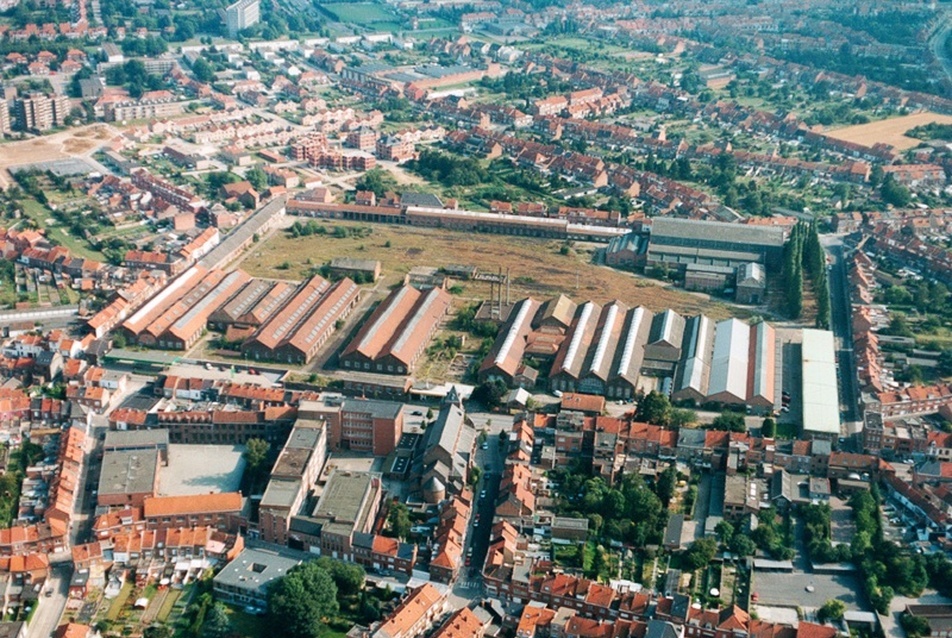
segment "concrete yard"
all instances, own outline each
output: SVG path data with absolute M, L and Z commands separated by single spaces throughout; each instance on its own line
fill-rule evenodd
M 245 465 L 243 456 L 244 446 L 238 445 L 195 445 L 173 444 L 169 446 L 169 466 L 159 470 L 159 493 L 163 495 L 183 495 L 231 492 L 238 491 Z
M 867 605 L 862 593 L 862 586 L 858 577 L 854 574 L 839 574 L 833 575 L 798 572 L 788 573 L 766 572 L 754 572 L 752 579 L 751 591 L 758 594 L 758 603 L 767 606 L 801 607 L 807 609 L 819 608 L 829 599 L 835 598 L 844 602 L 849 610 L 867 610 Z M 807 586 L 813 586 L 814 592 L 807 591 Z

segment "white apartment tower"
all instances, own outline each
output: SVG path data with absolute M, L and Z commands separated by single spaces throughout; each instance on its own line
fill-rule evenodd
M 236 37 L 238 32 L 255 24 L 260 20 L 260 0 L 240 0 L 230 5 L 225 9 L 227 30 L 230 37 Z

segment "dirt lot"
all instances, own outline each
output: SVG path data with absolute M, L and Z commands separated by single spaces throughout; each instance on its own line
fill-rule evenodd
M 618 299 L 631 306 L 643 305 L 653 310 L 671 308 L 686 314 L 706 313 L 717 320 L 731 316 L 727 307 L 698 296 L 659 286 L 651 281 L 590 263 L 593 246 L 578 246 L 568 255 L 559 254 L 561 243 L 557 241 L 383 225 L 368 225 L 371 235 L 364 237 L 334 238 L 331 233 L 291 239 L 286 232 L 277 233 L 260 245 L 242 261 L 241 268 L 255 276 L 284 279 L 305 277 L 310 269 L 339 256 L 378 259 L 390 284 L 415 266 L 474 265 L 481 271 L 495 272 L 501 267 L 511 269 L 511 293 L 513 300 L 530 295 L 542 300 L 562 292 L 578 300 L 608 301 Z M 484 298 L 489 297 L 489 283 L 471 281 L 462 283 L 465 297 Z
M 6 188 L 11 182 L 7 169 L 12 166 L 66 158 L 73 156 L 87 155 L 113 137 L 119 134 L 118 130 L 106 124 L 94 124 L 84 127 L 76 128 L 46 136 L 10 142 L 0 145 L 0 187 Z
M 931 123 L 948 124 L 952 123 L 952 116 L 938 114 L 930 112 L 921 113 L 827 131 L 826 134 L 834 138 L 870 146 L 880 142 L 890 144 L 898 150 L 903 150 L 915 147 L 921 142 L 917 139 L 903 135 L 909 130 L 919 126 Z

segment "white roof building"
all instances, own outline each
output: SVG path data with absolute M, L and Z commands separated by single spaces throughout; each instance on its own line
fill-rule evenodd
M 708 400 L 725 403 L 744 403 L 747 398 L 747 384 L 751 331 L 749 325 L 738 319 L 733 318 L 718 323 L 716 327 L 713 356 L 711 362 Z
M 813 329 L 804 329 L 802 345 L 802 375 L 803 429 L 805 434 L 826 438 L 838 437 L 840 433 L 840 413 L 838 396 L 834 339 L 833 332 Z

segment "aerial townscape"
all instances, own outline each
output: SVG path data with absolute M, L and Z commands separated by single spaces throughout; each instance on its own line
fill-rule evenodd
M 952 3 L 916 0 L 424 0 L 0 0 L 0 638 L 952 638 Z

